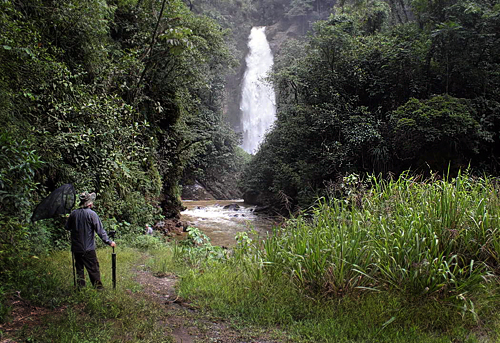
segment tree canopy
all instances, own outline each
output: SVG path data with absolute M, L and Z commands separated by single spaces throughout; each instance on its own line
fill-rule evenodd
M 62 183 L 73 183 L 76 189 L 97 191 L 100 200 L 98 204 L 106 217 L 137 224 L 152 221 L 153 216 L 176 216 L 181 208 L 179 184 L 184 172 L 206 167 L 231 172 L 240 159 L 237 135 L 229 129 L 222 112 L 225 73 L 237 63 L 226 40 L 230 33 L 211 18 L 193 11 L 181 0 L 88 0 L 82 1 L 31 0 L 27 1 L 2 1 L 0 5 L 0 115 L 2 148 L 0 176 L 1 214 L 17 216 L 21 220 L 28 218 L 34 203 Z M 208 172 L 213 179 L 220 176 Z
M 371 1 L 339 4 L 327 20 L 317 21 L 307 38 L 287 42 L 276 58 L 272 77 L 277 93 L 278 119 L 246 173 L 244 184 L 247 191 L 259 194 L 270 203 L 306 208 L 318 195 L 325 194 L 328 184 L 335 183 L 348 173 L 399 173 L 408 169 L 421 172 L 455 170 L 470 167 L 494 174 L 498 172 L 499 108 L 500 63 L 499 37 L 500 9 L 494 1 L 461 1 L 430 2 L 425 0 L 412 2 L 405 12 L 397 11 L 400 18 L 413 16 L 414 20 L 394 20 L 397 6 L 390 2 Z

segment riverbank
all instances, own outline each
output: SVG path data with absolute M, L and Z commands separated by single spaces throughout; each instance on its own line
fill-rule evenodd
M 238 318 L 261 325 L 276 325 L 308 342 L 496 342 L 499 335 L 500 314 L 497 294 L 500 289 L 498 269 L 500 248 L 498 230 L 500 222 L 500 203 L 497 180 L 461 175 L 451 180 L 419 180 L 404 176 L 396 180 L 369 179 L 351 186 L 343 199 L 319 199 L 314 209 L 290 220 L 264 242 L 240 235 L 238 244 L 229 258 L 214 258 L 203 262 L 199 255 L 187 260 L 191 269 L 178 288 L 181 293 L 222 317 Z

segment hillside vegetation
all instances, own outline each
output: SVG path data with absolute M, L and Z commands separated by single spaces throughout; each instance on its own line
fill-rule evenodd
M 180 199 L 181 179 L 185 174 L 192 174 L 201 179 L 219 183 L 240 169 L 245 157 L 238 145 L 239 139 L 226 122 L 222 110 L 225 73 L 237 62 L 225 41 L 230 33 L 209 17 L 191 12 L 181 0 L 166 1 L 88 0 L 84 1 L 30 0 L 28 1 L 0 1 L 0 270 L 1 294 L 9 294 L 27 270 L 19 268 L 20 260 L 69 246 L 68 233 L 63 230 L 65 217 L 30 223 L 30 218 L 37 203 L 62 184 L 72 183 L 77 192 L 97 192 L 96 208 L 107 230 L 116 228 L 120 237 L 141 235 L 145 223 L 177 217 L 182 206 Z
M 260 202 L 267 202 L 283 212 L 306 208 L 349 173 L 399 174 L 407 169 L 428 175 L 435 171 L 445 175 L 449 167 L 452 174 L 469 166 L 479 173 L 498 175 L 500 87 L 499 70 L 500 9 L 496 1 L 403 1 L 405 12 L 391 1 L 364 1 L 353 4 L 342 2 L 333 8 L 328 19 L 314 22 L 307 37 L 288 40 L 275 58 L 274 71 L 271 78 L 277 93 L 277 121 L 250 165 L 243 179 L 245 191 L 260 195 Z M 315 3 L 321 1 L 293 1 L 293 3 Z
M 221 28 L 213 19 L 192 13 L 182 1 L 73 1 L 34 0 L 30 1 L 1 1 L 0 8 L 0 220 L 2 224 L 2 246 L 19 233 L 18 225 L 26 225 L 36 204 L 51 191 L 64 183 L 72 183 L 77 191 L 95 191 L 98 195 L 98 212 L 108 224 L 128 223 L 131 232 L 156 219 L 176 217 L 180 209 L 180 180 L 186 172 L 203 179 L 218 180 L 237 171 L 244 158 L 238 147 L 239 139 L 223 118 L 222 107 L 224 76 L 229 67 L 236 63 L 225 41 L 228 31 Z M 34 239 L 46 236 L 54 240 L 61 239 L 60 223 L 49 223 L 24 229 Z M 0 249 L 4 255 L 8 249 Z

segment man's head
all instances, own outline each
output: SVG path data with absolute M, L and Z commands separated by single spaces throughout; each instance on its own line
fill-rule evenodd
M 84 192 L 79 195 L 80 202 L 80 206 L 81 208 L 85 208 L 93 205 L 93 203 L 96 197 L 96 195 L 97 194 L 93 193 Z

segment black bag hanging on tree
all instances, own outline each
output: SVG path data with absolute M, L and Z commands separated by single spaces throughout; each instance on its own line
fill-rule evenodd
M 33 223 L 38 220 L 52 218 L 54 218 L 58 215 L 62 215 L 70 213 L 75 203 L 76 197 L 76 193 L 74 188 L 72 184 L 64 184 L 55 190 L 51 193 L 43 200 L 38 204 L 33 213 L 31 220 Z
M 31 218 L 32 223 L 44 219 L 54 218 L 60 215 L 69 214 L 74 206 L 76 199 L 76 193 L 73 184 L 64 184 L 51 193 L 36 206 Z M 76 278 L 74 257 L 71 253 L 72 261 L 73 275 L 74 281 L 74 285 L 76 288 Z

